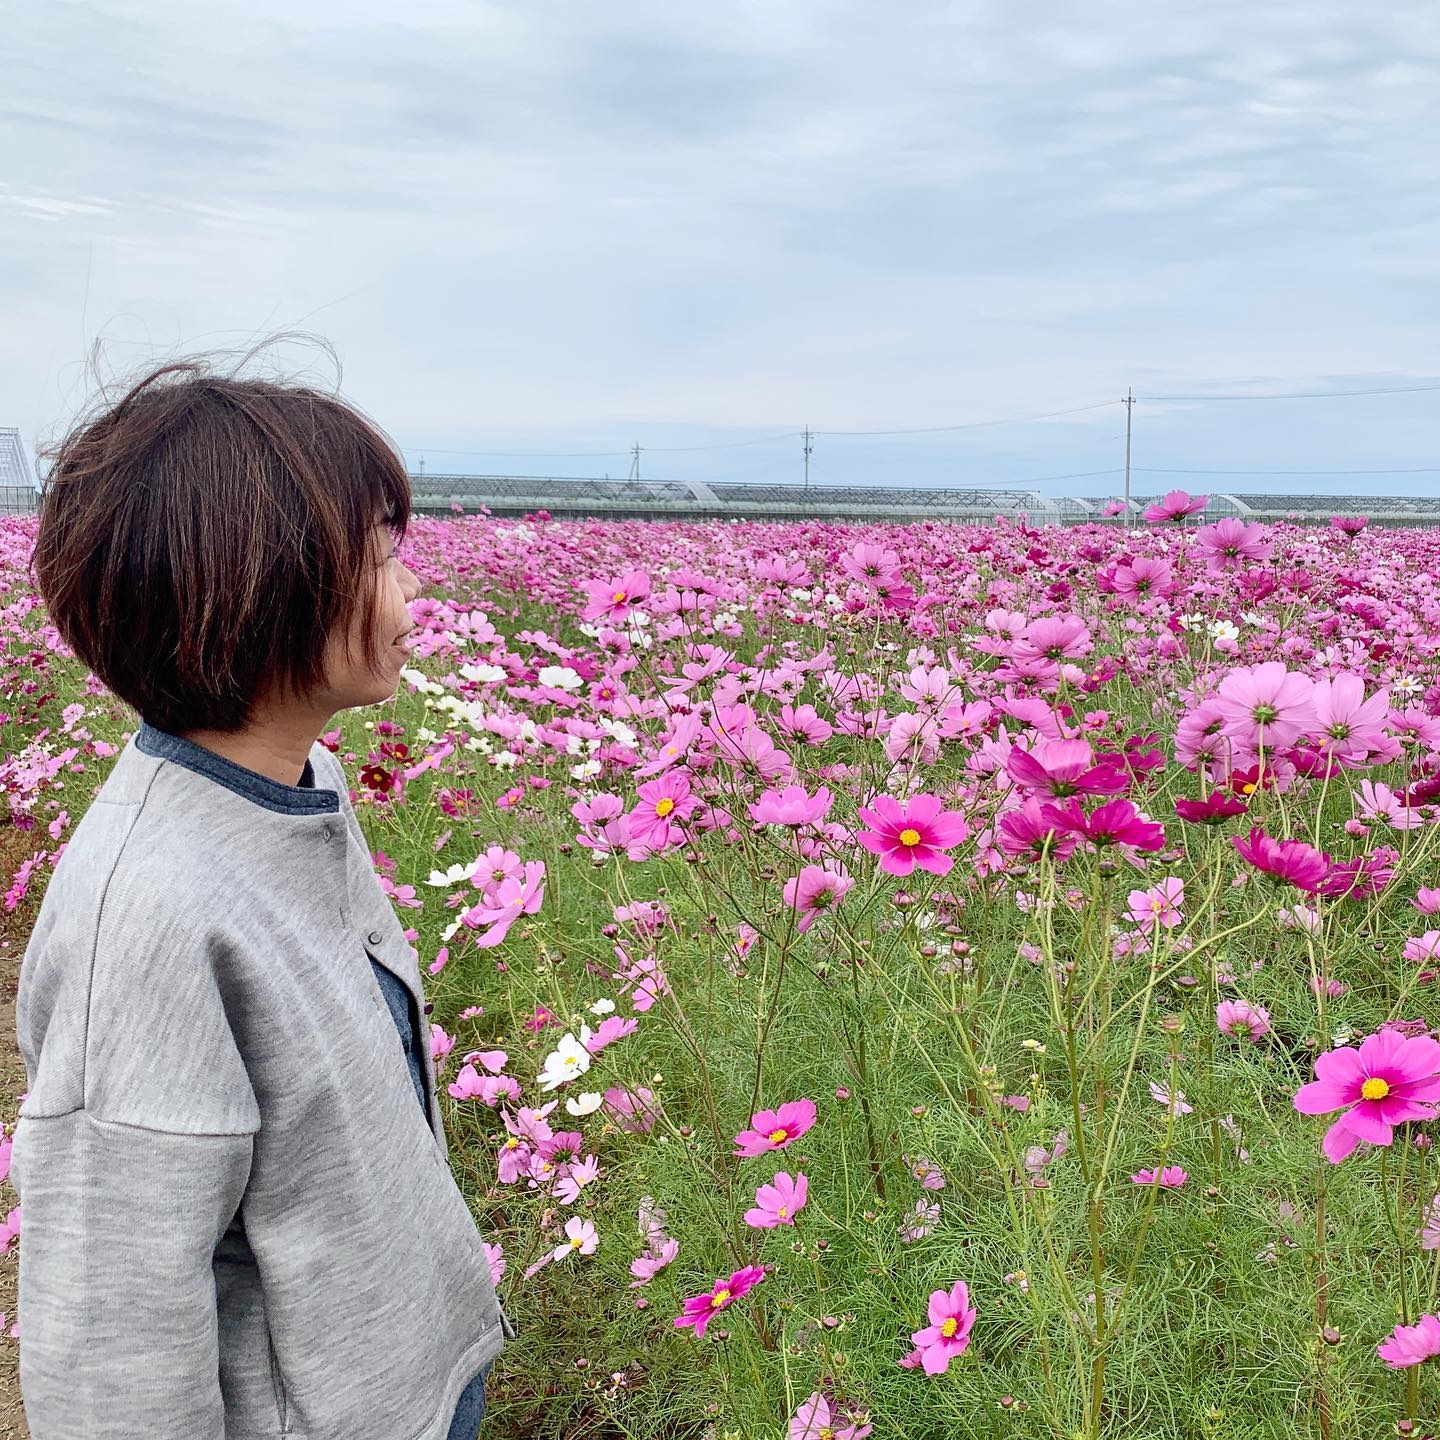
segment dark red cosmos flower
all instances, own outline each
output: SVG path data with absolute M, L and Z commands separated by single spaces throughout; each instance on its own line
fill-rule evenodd
M 1232 772 L 1228 779 L 1227 784 L 1232 793 L 1238 796 L 1248 797 L 1259 791 L 1267 790 L 1272 788 L 1276 778 L 1274 768 L 1263 769 L 1257 765 Z
M 1191 823 L 1215 825 L 1235 816 L 1247 813 L 1248 807 L 1240 800 L 1227 797 L 1223 791 L 1215 790 L 1204 800 L 1179 799 L 1174 802 L 1174 809 L 1181 820 Z
M 368 789 L 377 793 L 387 793 L 393 789 L 395 784 L 395 775 L 385 767 L 375 764 L 368 764 L 362 767 L 360 774 L 361 783 Z

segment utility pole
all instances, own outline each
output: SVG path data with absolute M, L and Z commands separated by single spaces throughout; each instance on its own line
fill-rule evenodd
M 812 453 L 813 433 L 807 425 L 803 433 L 804 445 L 804 488 L 807 493 L 810 485 L 810 457 Z
M 1133 407 L 1134 403 L 1133 388 L 1127 387 L 1127 395 L 1123 401 L 1127 409 L 1126 422 L 1124 484 L 1123 496 L 1125 507 L 1123 524 L 1128 528 L 1132 525 L 1131 502 L 1131 456 Z
M 642 448 L 638 442 L 632 446 L 632 465 L 628 479 L 638 481 L 640 478 L 640 457 Z
M 425 473 L 426 465 L 425 457 L 422 455 L 419 461 L 419 474 L 423 477 Z

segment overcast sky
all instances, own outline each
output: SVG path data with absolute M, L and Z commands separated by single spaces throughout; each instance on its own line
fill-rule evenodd
M 86 349 L 100 338 L 110 370 L 297 325 L 331 341 L 343 362 L 343 389 L 432 471 L 623 475 L 638 441 L 643 475 L 798 481 L 799 438 L 685 451 L 783 433 L 961 425 L 1113 403 L 1046 421 L 919 436 L 817 437 L 814 481 L 1002 485 L 1122 464 L 1125 387 L 1135 387 L 1136 492 L 1169 488 L 1414 493 L 1440 489 L 1440 474 L 1278 476 L 1254 471 L 1440 468 L 1440 392 L 1265 402 L 1158 401 L 1147 397 L 1440 387 L 1440 13 L 1430 0 L 1205 0 L 1092 0 L 1085 5 L 1006 0 L 651 3 L 583 0 L 250 0 L 238 7 L 163 0 L 47 1 L 9 9 L 0 111 L 0 421 L 42 440 L 84 400 Z M 1049 493 L 1111 494 L 1117 476 L 1045 481 Z M 1168 469 L 1241 470 L 1240 476 L 1169 475 Z

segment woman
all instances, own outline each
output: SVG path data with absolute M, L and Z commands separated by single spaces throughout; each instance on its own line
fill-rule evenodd
M 161 368 L 72 432 L 59 449 L 44 495 L 34 562 L 39 587 L 59 633 L 101 680 L 143 718 L 58 862 L 23 962 L 16 1022 L 30 1086 L 15 1134 L 12 1174 L 25 1214 L 19 1273 L 20 1381 L 32 1440 L 253 1440 L 475 1440 L 486 1372 L 512 1330 L 498 1305 L 483 1244 L 448 1167 L 417 960 L 377 882 L 337 759 L 316 740 L 336 712 L 393 696 L 418 583 L 394 552 L 411 508 L 406 470 L 389 442 L 352 407 L 314 390 L 225 376 L 188 361 Z

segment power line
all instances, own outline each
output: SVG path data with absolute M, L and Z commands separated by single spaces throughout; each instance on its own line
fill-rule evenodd
M 798 437 L 803 432 L 789 431 L 746 440 L 692 446 L 672 447 L 646 446 L 647 451 L 666 453 L 676 453 L 735 448 L 781 441 Z
M 1366 476 L 1428 474 L 1440 474 L 1440 467 L 1416 467 L 1385 469 L 1227 469 L 1135 467 L 1135 473 L 1144 474 L 1238 476 Z
M 1121 401 L 1104 401 L 1053 412 L 961 424 L 900 429 L 874 430 L 823 430 L 810 432 L 817 436 L 843 437 L 848 436 L 890 436 L 939 433 L 1021 424 L 1106 408 Z
M 1316 392 L 1301 392 L 1268 394 L 1152 395 L 1143 395 L 1136 398 L 1148 401 L 1179 401 L 1196 402 L 1219 401 L 1253 401 L 1342 398 L 1364 396 L 1423 393 L 1440 391 L 1440 384 L 1407 387 L 1397 387 L 1357 390 Z
M 540 452 L 531 450 L 516 452 L 484 452 L 469 450 L 438 449 L 430 446 L 404 446 L 400 448 L 417 453 L 447 455 L 477 458 L 606 458 L 630 455 L 631 450 L 617 450 L 597 452 Z

